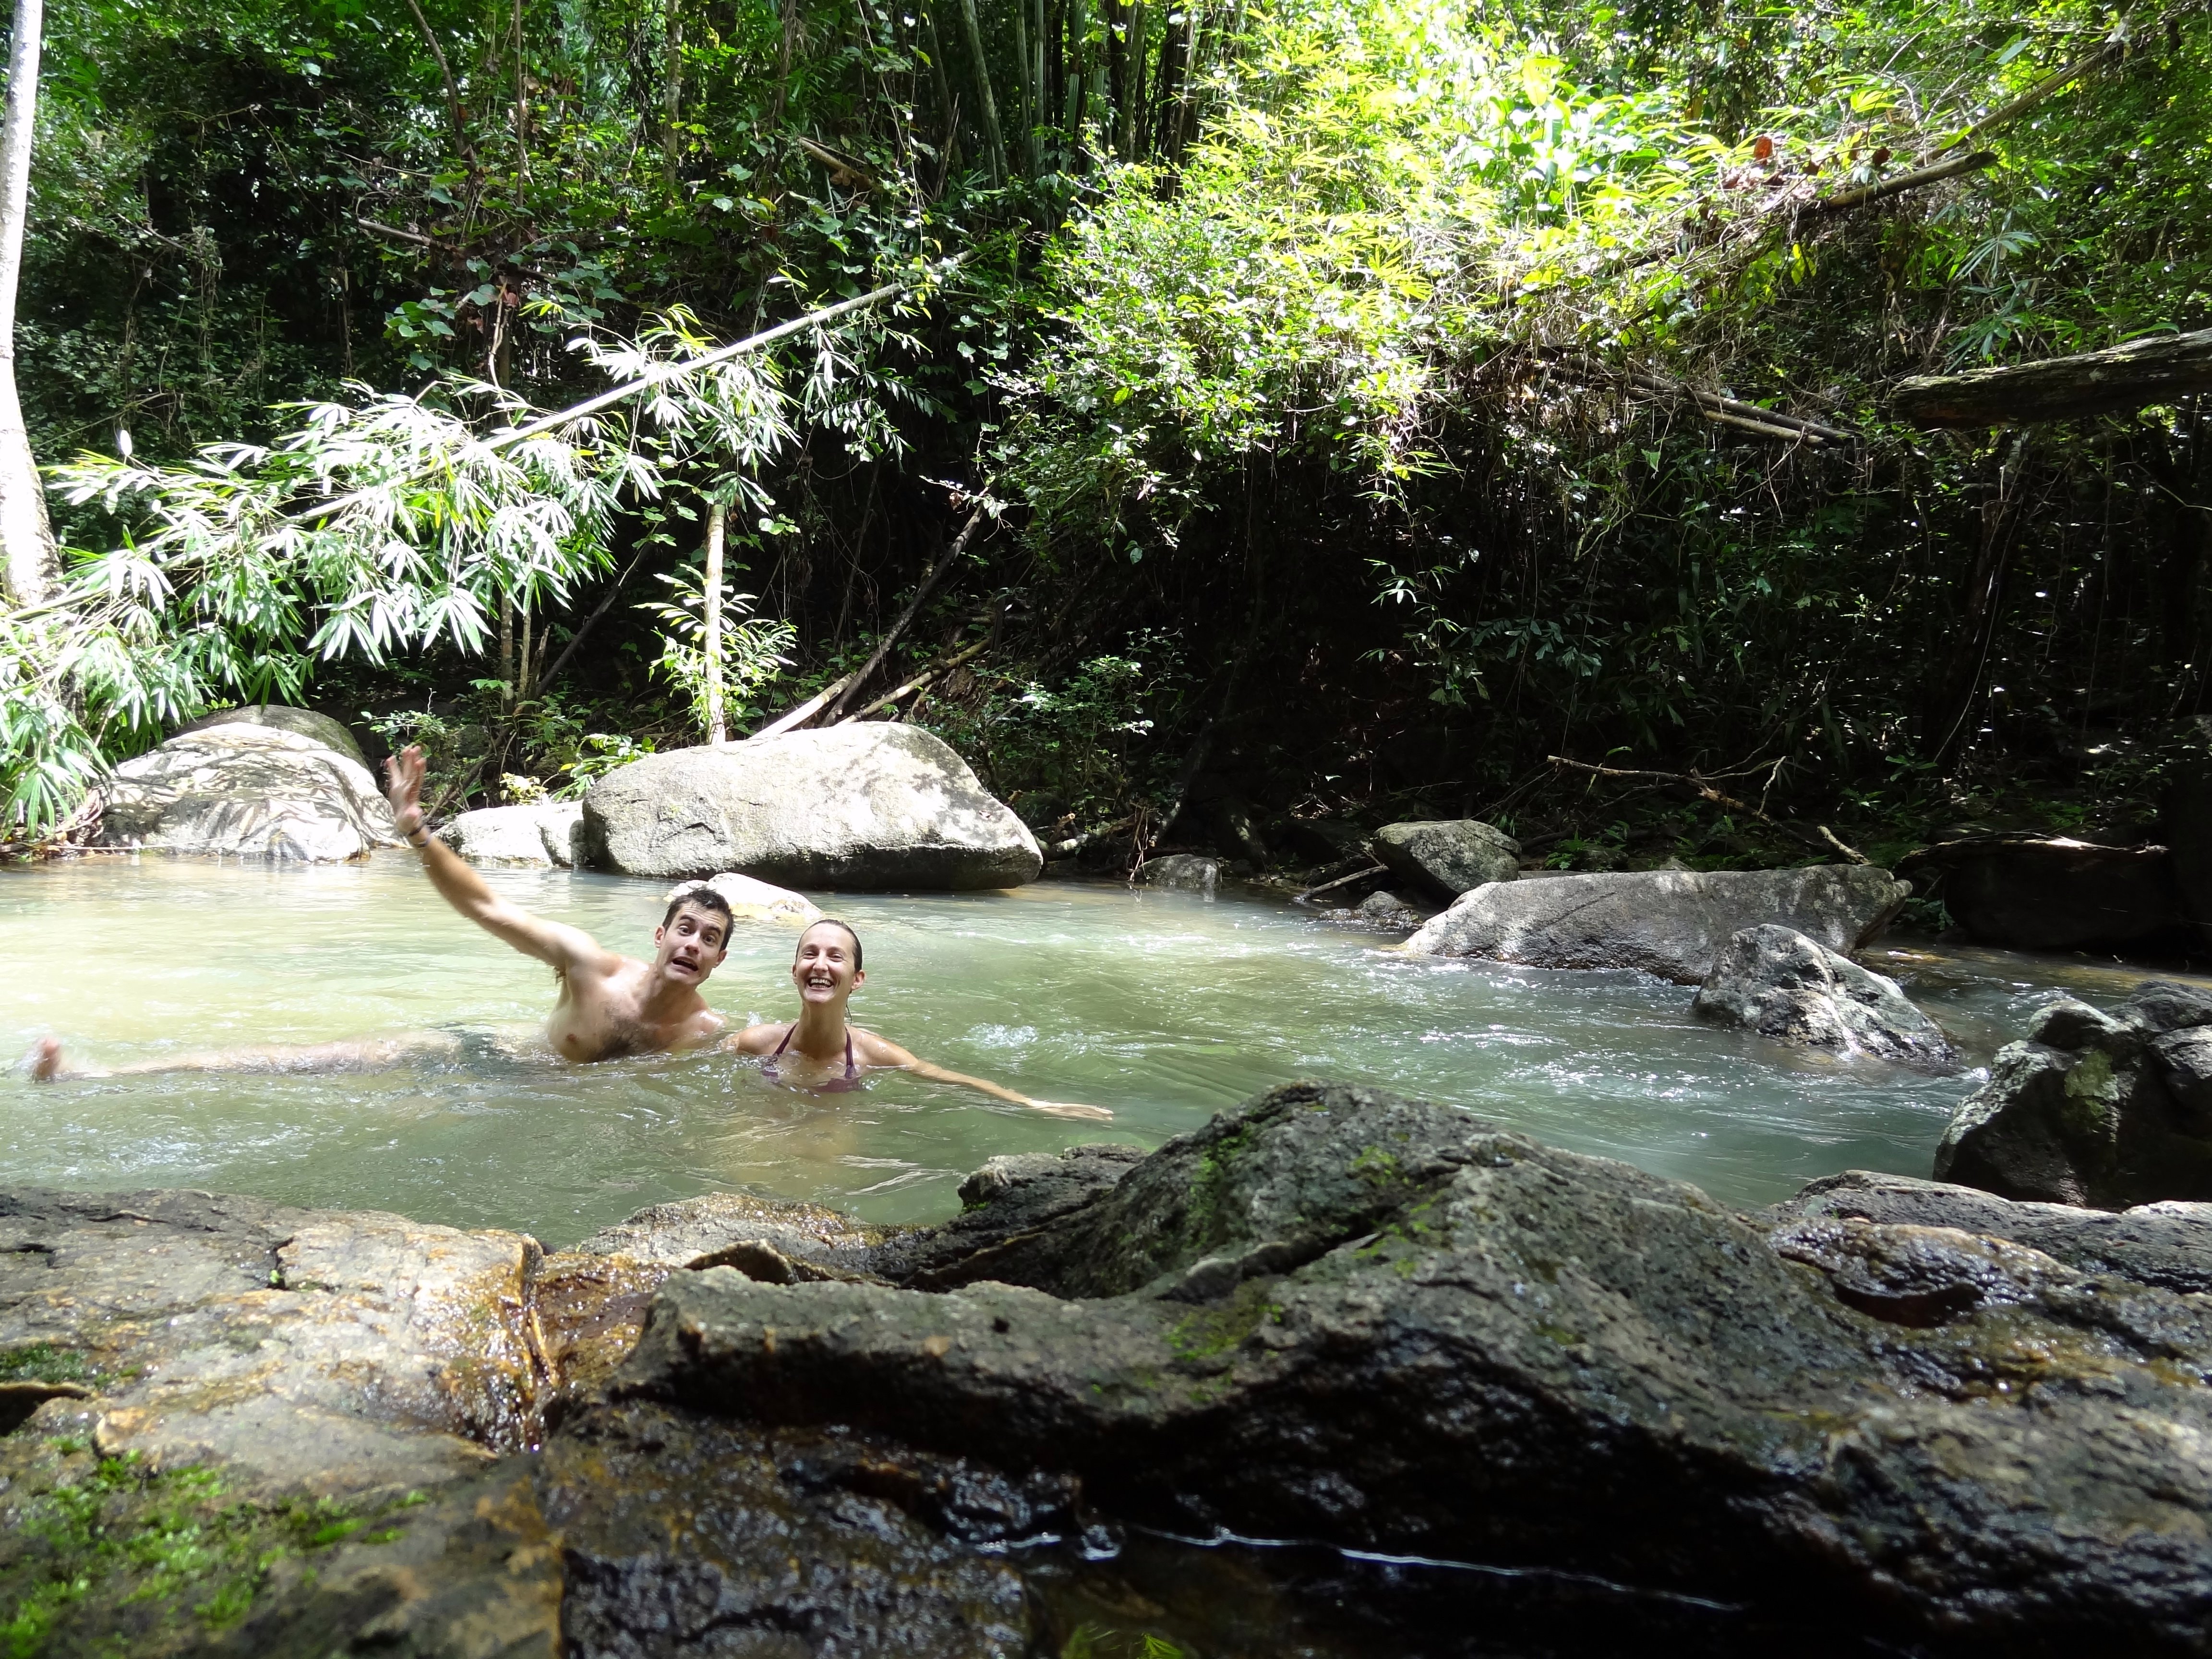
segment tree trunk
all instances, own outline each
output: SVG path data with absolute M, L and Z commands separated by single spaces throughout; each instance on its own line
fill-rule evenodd
M 2005 368 L 1975 370 L 1954 375 L 1913 376 L 1899 383 L 1892 406 L 1901 417 L 1927 427 L 1963 427 L 2014 425 L 2142 408 L 2212 387 L 2212 328 L 2185 334 L 2153 337 L 2095 351 Z
M 665 165 L 672 176 L 678 168 L 681 153 L 679 125 L 682 103 L 683 26 L 679 0 L 668 0 L 665 15 L 664 82 L 663 91 L 663 143 Z
M 6 595 L 19 606 L 45 604 L 53 598 L 61 586 L 58 556 L 15 383 L 15 319 L 27 210 L 28 184 L 33 143 L 43 21 L 41 0 L 15 0 L 3 130 L 0 128 L 0 555 L 4 556 Z
M 707 719 L 708 744 L 719 746 L 727 741 L 723 701 L 722 653 L 722 592 L 727 507 L 719 501 L 710 506 L 707 532 L 704 581 L 704 627 L 703 647 L 708 708 Z
M 981 116 L 991 156 L 994 185 L 1004 185 L 1007 177 L 1006 154 L 990 79 L 975 0 L 958 0 L 965 41 L 974 76 Z
M 499 634 L 501 698 L 502 704 L 511 705 L 516 697 L 517 684 L 514 660 L 514 606 L 510 594 L 502 592 L 500 600 Z

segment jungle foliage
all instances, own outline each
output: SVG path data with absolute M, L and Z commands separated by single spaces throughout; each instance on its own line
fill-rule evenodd
M 264 694 L 477 736 L 469 790 L 561 788 L 618 744 L 696 741 L 698 532 L 708 499 L 731 499 L 744 716 L 759 720 L 858 666 L 980 496 L 999 509 L 851 708 L 941 665 L 894 711 L 944 731 L 1041 824 L 1145 830 L 1179 801 L 1248 798 L 1268 841 L 1321 854 L 1316 826 L 1420 810 L 1492 815 L 1579 857 L 1806 855 L 1803 836 L 1553 768 L 1547 756 L 1728 776 L 1774 821 L 1832 823 L 1876 849 L 1960 823 L 2146 828 L 2168 729 L 2204 709 L 2212 473 L 2202 399 L 2047 426 L 1929 434 L 1893 418 L 1888 394 L 1904 375 L 2033 358 L 2212 322 L 2212 23 L 2203 5 L 1685 0 L 1458 8 L 1428 0 L 732 0 L 79 3 L 53 10 L 21 336 L 25 398 L 76 584 L 59 611 L 0 620 L 0 775 L 16 837 L 47 833 L 108 764 L 204 707 Z M 913 296 L 520 448 L 486 440 L 637 372 L 898 279 Z M 1970 167 L 1870 201 L 1875 188 L 1948 159 Z

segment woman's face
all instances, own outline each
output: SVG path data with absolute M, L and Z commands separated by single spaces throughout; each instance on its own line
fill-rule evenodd
M 833 924 L 817 923 L 802 933 L 791 973 L 805 1003 L 841 1003 L 866 977 L 854 964 L 854 941 L 843 929 Z

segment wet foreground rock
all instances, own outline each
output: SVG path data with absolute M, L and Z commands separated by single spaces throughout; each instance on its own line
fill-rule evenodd
M 1887 1176 L 1836 1176 L 1763 1216 L 1733 1215 L 1693 1188 L 1542 1146 L 1460 1109 L 1355 1088 L 1297 1084 L 1262 1095 L 1155 1152 L 1110 1146 L 995 1158 L 962 1185 L 962 1214 L 940 1228 L 874 1229 L 822 1208 L 725 1194 L 653 1207 L 563 1253 L 525 1238 L 188 1194 L 0 1196 L 0 1364 L 16 1416 L 0 1443 L 0 1624 L 35 1634 L 23 1652 L 619 1656 L 1104 1655 L 1170 1641 L 1187 1655 L 1441 1655 L 2205 1652 L 2212 1648 L 2212 1249 L 2189 1206 L 2106 1217 Z
M 1948 1229 L 1818 1219 L 1770 1227 L 1729 1214 L 1694 1189 L 1541 1146 L 1456 1110 L 1359 1090 L 1293 1085 L 1230 1112 L 1132 1168 L 1114 1187 L 1041 1226 L 905 1271 L 937 1293 L 865 1284 L 760 1285 L 728 1268 L 677 1276 L 665 1285 L 617 1393 L 778 1424 L 853 1424 L 954 1454 L 1079 1475 L 1094 1503 L 1179 1532 L 1316 1539 L 1363 1550 L 1547 1569 L 1721 1601 L 1820 1605 L 1863 1626 L 1896 1621 L 1926 1640 L 1988 1639 L 2038 1652 L 2123 1631 L 2142 1647 L 2202 1650 L 2212 1616 L 2212 1465 L 2196 1449 L 2212 1429 L 2212 1310 L 2173 1292 L 2080 1272 L 2030 1249 Z
M 1701 982 L 1709 974 L 1727 940 L 1745 928 L 1773 922 L 1809 937 L 1831 951 L 1847 955 L 1878 936 L 1912 890 L 1882 870 L 1865 866 L 1829 866 L 1796 870 L 1745 872 L 1663 871 L 1587 873 L 1490 884 L 1466 892 L 1417 932 L 1403 948 L 1416 953 L 1477 957 L 1542 968 L 1635 969 L 1686 985 Z

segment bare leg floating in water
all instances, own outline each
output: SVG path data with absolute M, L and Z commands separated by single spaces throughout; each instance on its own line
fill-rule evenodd
M 561 988 L 546 1032 L 560 1055 L 579 1064 L 627 1055 L 699 1048 L 720 1036 L 726 1022 L 704 1002 L 698 989 L 724 959 L 732 919 L 727 903 L 709 888 L 697 888 L 672 903 L 654 935 L 655 956 L 649 963 L 606 950 L 581 929 L 538 918 L 494 894 L 475 871 L 423 829 L 419 797 L 424 767 L 420 748 L 410 745 L 386 763 L 387 790 L 401 832 L 419 855 L 432 884 L 453 908 L 507 945 L 553 967 Z M 458 1039 L 441 1033 L 421 1036 L 290 1048 L 264 1048 L 140 1063 L 116 1072 L 198 1071 L 276 1072 L 371 1069 L 396 1064 L 426 1052 L 459 1048 Z M 59 1041 L 47 1037 L 33 1048 L 29 1073 L 34 1080 L 108 1073 L 82 1071 L 65 1066 Z
M 787 1024 L 779 1022 L 750 1026 L 727 1041 L 730 1047 L 763 1057 L 763 1075 L 781 1079 L 832 1093 L 856 1087 L 867 1067 L 902 1069 L 921 1078 L 971 1087 L 997 1098 L 1054 1115 L 1110 1120 L 1111 1112 L 1096 1106 L 1035 1099 L 987 1080 L 947 1070 L 921 1060 L 897 1045 L 847 1023 L 847 1006 L 853 990 L 865 981 L 861 945 L 854 930 L 845 922 L 827 919 L 811 924 L 800 936 L 791 973 L 802 999 L 800 1018 Z

